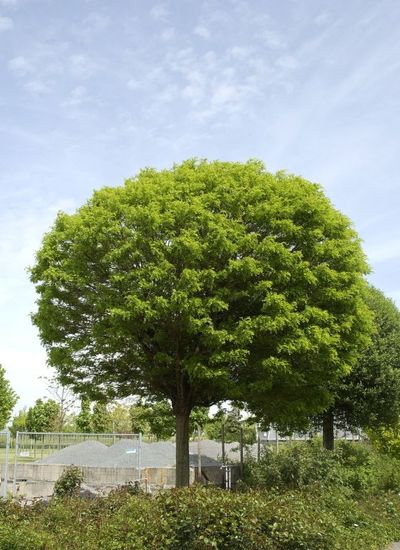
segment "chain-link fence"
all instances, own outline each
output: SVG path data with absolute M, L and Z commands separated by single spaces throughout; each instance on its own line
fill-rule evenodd
M 0 497 L 6 498 L 7 494 L 8 486 L 9 466 L 10 450 L 10 433 L 7 431 L 1 431 L 0 434 Z
M 78 466 L 82 471 L 86 490 L 95 493 L 99 491 L 134 482 L 140 482 L 141 476 L 141 434 L 111 434 L 59 433 L 17 432 L 15 440 L 14 457 L 12 476 L 12 493 L 14 497 L 19 495 L 29 498 L 48 496 L 52 494 L 55 483 L 67 466 Z

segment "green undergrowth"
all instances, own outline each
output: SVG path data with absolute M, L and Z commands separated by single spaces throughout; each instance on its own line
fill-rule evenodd
M 258 463 L 250 459 L 246 463 L 244 480 L 233 493 L 213 487 L 196 487 L 166 491 L 152 497 L 138 492 L 128 487 L 112 493 L 108 497 L 86 500 L 72 495 L 70 476 L 63 480 L 62 490 L 50 503 L 37 502 L 29 506 L 10 501 L 0 501 L 0 550 L 153 550 L 253 550 L 381 550 L 392 541 L 400 540 L 400 469 L 397 460 L 378 455 L 363 445 L 341 444 L 335 452 L 324 451 L 318 443 L 288 446 L 279 453 L 267 452 Z
M 19 504 L 5 501 L 0 506 L 0 549 L 5 550 L 91 550 L 97 549 L 118 550 L 141 549 L 182 550 L 188 549 L 261 550 L 375 550 L 400 537 L 400 499 L 397 494 L 390 493 L 371 496 L 357 501 L 345 490 L 339 488 L 328 491 L 317 488 L 286 491 L 282 494 L 263 491 L 228 492 L 215 488 L 195 488 L 165 491 L 155 497 L 119 491 L 107 497 L 90 500 L 75 498 L 54 499 L 50 504 L 39 503 L 24 507 Z
M 389 491 L 400 492 L 400 461 L 392 457 L 376 452 L 366 444 L 343 441 L 337 444 L 334 452 L 322 448 L 320 440 L 316 440 L 305 443 L 290 444 L 281 448 L 279 452 L 267 449 L 261 456 L 259 462 L 250 456 L 246 459 L 244 475 L 244 486 L 253 488 L 274 489 L 281 492 L 290 489 L 296 489 L 309 488 L 317 485 L 327 491 L 332 487 L 346 489 L 353 497 L 357 498 Z

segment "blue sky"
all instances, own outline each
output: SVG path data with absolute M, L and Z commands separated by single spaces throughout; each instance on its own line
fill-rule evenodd
M 0 360 L 20 398 L 18 407 L 29 405 L 45 393 L 45 383 L 37 377 L 48 375 L 45 356 L 29 318 L 36 296 L 25 271 L 58 210 L 74 211 L 97 187 L 120 184 L 144 166 L 167 167 L 188 157 L 246 161 L 250 156 L 262 159 L 270 170 L 286 169 L 322 184 L 334 204 L 352 219 L 361 236 L 373 271 L 370 280 L 400 304 L 400 191 L 398 162 L 400 141 L 400 3 L 396 0 L 285 0 L 181 0 L 158 2 L 143 0 L 0 0 L 0 226 L 2 238 L 0 242 Z

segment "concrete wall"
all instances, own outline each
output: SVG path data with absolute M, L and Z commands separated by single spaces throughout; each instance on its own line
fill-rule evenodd
M 26 463 L 17 465 L 17 495 L 29 499 L 40 497 L 47 497 L 52 495 L 55 481 L 59 478 L 67 466 L 54 464 L 46 464 Z M 81 468 L 84 478 L 84 483 L 95 490 L 105 489 L 106 490 L 121 485 L 125 485 L 138 479 L 136 468 L 124 468 L 96 467 L 82 466 Z M 154 489 L 169 488 L 175 486 L 175 467 L 166 467 L 164 468 L 141 468 L 141 475 L 142 485 L 146 486 L 149 490 Z M 8 491 L 12 492 L 13 466 L 9 465 L 9 478 Z M 193 483 L 195 479 L 195 471 L 191 467 L 190 476 L 190 483 Z

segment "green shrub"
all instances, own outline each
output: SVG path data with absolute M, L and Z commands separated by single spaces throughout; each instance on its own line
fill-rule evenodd
M 83 480 L 83 474 L 81 469 L 75 466 L 72 466 L 65 468 L 63 472 L 55 484 L 53 494 L 56 497 L 69 497 L 78 496 L 80 492 L 81 485 Z
M 325 451 L 318 440 L 312 442 L 293 444 L 281 448 L 280 453 L 267 449 L 263 454 L 259 462 L 248 456 L 245 466 L 245 475 L 244 482 L 249 486 L 269 489 L 273 488 L 281 491 L 293 489 L 299 489 L 316 485 L 327 487 L 332 486 L 350 489 L 355 495 L 360 497 L 364 495 L 387 490 L 400 490 L 400 470 L 398 461 L 389 457 L 381 456 L 363 444 L 344 441 L 338 443 L 335 451 Z
M 357 500 L 351 487 L 323 486 L 317 483 L 301 489 L 287 490 L 280 494 L 275 490 L 250 490 L 241 493 L 229 492 L 214 488 L 197 487 L 165 491 L 154 497 L 142 494 L 130 494 L 128 487 L 114 492 L 107 497 L 90 500 L 75 498 L 54 499 L 47 504 L 39 503 L 29 506 L 7 501 L 0 502 L 0 550 L 11 550 L 164 550 L 378 550 L 400 537 L 400 496 L 394 493 L 378 494 Z

